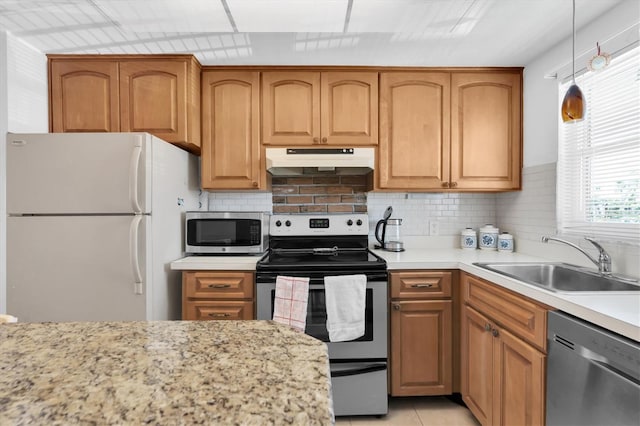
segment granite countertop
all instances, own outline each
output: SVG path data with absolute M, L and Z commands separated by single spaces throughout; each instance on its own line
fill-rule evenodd
M 552 292 L 488 270 L 474 265 L 475 262 L 553 262 L 553 260 L 524 254 L 482 250 L 465 250 L 458 248 L 408 248 L 403 252 L 397 253 L 380 250 L 372 250 L 387 261 L 388 271 L 414 269 L 458 269 L 475 275 L 530 298 L 583 319 L 634 340 L 640 342 L 640 293 L 597 292 L 565 293 Z M 172 269 L 183 270 L 255 270 L 255 266 L 260 257 L 243 257 L 200 256 L 196 257 L 186 257 L 171 263 Z
M 0 325 L 0 424 L 304 424 L 329 424 L 333 422 L 328 356 L 325 344 L 311 337 L 270 321 L 158 321 L 154 322 L 20 323 Z

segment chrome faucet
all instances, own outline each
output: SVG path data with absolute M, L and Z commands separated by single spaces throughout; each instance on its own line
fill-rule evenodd
M 543 236 L 541 240 L 545 243 L 548 243 L 548 241 L 554 241 L 563 243 L 568 245 L 576 249 L 585 255 L 598 267 L 598 271 L 603 275 L 611 275 L 612 270 L 611 269 L 612 262 L 611 257 L 600 244 L 596 241 L 586 236 L 585 239 L 594 245 L 599 251 L 599 255 L 597 260 L 588 253 L 583 249 L 577 245 L 571 242 L 558 238 L 553 237 Z

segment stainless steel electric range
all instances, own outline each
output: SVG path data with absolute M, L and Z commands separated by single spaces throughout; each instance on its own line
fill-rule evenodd
M 336 214 L 332 215 L 273 215 L 270 220 L 270 250 L 257 264 L 257 319 L 272 319 L 276 277 L 280 275 L 310 278 L 308 309 L 305 333 L 327 342 L 330 359 L 334 408 L 335 415 L 382 415 L 387 413 L 387 330 L 388 318 L 387 289 L 387 274 L 385 261 L 368 250 L 368 218 L 366 214 Z M 367 278 L 365 321 L 365 334 L 356 340 L 344 342 L 330 342 L 328 337 L 324 285 L 324 276 L 365 274 Z

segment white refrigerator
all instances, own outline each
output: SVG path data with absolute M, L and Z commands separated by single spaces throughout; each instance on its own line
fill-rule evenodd
M 163 320 L 180 318 L 181 280 L 179 272 L 170 270 L 170 262 L 183 256 L 183 223 L 186 210 L 199 210 L 198 159 L 191 154 L 146 133 L 93 133 L 11 134 L 7 135 L 7 312 L 24 322 Z

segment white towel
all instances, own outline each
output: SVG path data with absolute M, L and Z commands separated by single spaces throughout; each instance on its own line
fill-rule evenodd
M 0 314 L 0 323 L 15 323 L 17 322 L 17 318 L 10 315 L 4 314 Z
M 290 326 L 296 330 L 304 332 L 306 325 L 307 310 L 309 287 L 309 278 L 297 277 L 278 276 L 276 280 L 276 286 L 273 319 L 276 322 Z
M 356 275 L 330 276 L 324 277 L 327 317 L 327 329 L 329 333 L 329 340 L 333 342 L 348 341 L 356 339 L 365 334 L 366 285 L 367 281 L 366 276 L 362 274 Z

